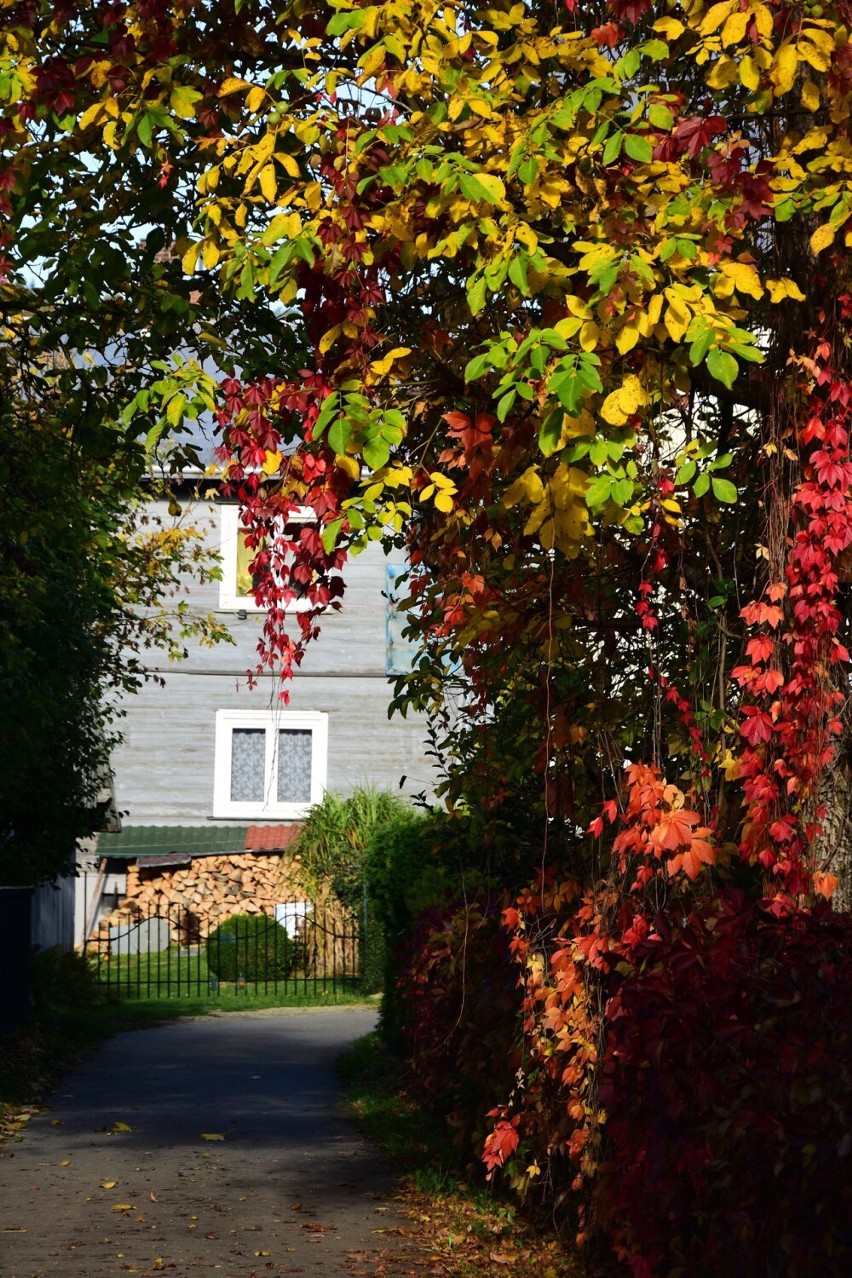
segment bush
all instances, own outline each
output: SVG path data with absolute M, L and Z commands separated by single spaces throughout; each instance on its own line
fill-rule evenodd
M 412 1094 L 445 1118 L 455 1130 L 462 1154 L 478 1157 L 488 1125 L 485 1114 L 511 1091 L 520 1062 L 520 995 L 517 966 L 510 952 L 509 936 L 500 923 L 500 908 L 484 899 L 434 907 L 423 914 L 398 952 L 401 973 L 397 981 L 393 1012 L 399 1019 L 398 1035 L 410 1068 Z
M 284 927 L 268 916 L 243 914 L 230 917 L 211 932 L 206 941 L 206 954 L 208 969 L 222 981 L 235 981 L 241 977 L 248 981 L 270 981 L 285 978 L 291 969 L 293 960 L 293 943 Z
M 595 1191 L 599 1220 L 635 1278 L 688 1274 L 703 1278 L 732 1274 L 819 1278 L 852 1270 L 852 918 L 826 909 L 779 919 L 733 894 L 693 914 L 682 927 L 648 948 L 607 1005 L 608 1030 L 599 1097 L 606 1111 L 610 1158 Z
M 57 946 L 42 950 L 36 949 L 32 952 L 30 962 L 30 981 L 33 1006 L 36 1012 L 90 1007 L 102 1005 L 106 1001 L 103 987 L 99 984 L 96 971 L 89 955 L 63 952 Z

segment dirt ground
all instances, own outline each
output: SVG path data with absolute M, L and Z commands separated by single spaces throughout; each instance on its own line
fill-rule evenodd
M 328 1008 L 214 1015 L 118 1036 L 64 1080 L 49 1107 L 31 1120 L 22 1139 L 0 1154 L 0 1275 L 4 1278 L 122 1278 L 127 1274 L 189 1278 L 218 1274 L 226 1278 L 337 1275 L 397 1276 L 422 1273 L 423 1246 L 411 1237 L 390 1170 L 353 1124 L 341 1116 L 334 1061 L 350 1043 L 374 1027 L 375 1012 L 359 1008 Z

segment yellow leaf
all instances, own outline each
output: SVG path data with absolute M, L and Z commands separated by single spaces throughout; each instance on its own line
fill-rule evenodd
M 807 62 L 817 71 L 823 73 L 829 69 L 831 62 L 829 56 L 809 40 L 800 39 L 797 47 L 799 59 Z
M 721 761 L 721 766 L 727 780 L 732 781 L 738 779 L 740 770 L 739 760 L 735 758 L 730 750 L 727 750 Z
M 782 95 L 790 91 L 795 81 L 798 59 L 795 46 L 788 42 L 780 47 L 774 58 L 769 74 L 777 95 Z
M 808 110 L 814 112 L 819 109 L 821 100 L 819 86 L 813 81 L 807 80 L 802 84 L 801 99 L 802 105 Z
M 115 1212 L 124 1212 L 128 1211 L 133 1210 L 132 1204 L 122 1203 L 117 1203 L 112 1206 L 112 1210 Z
M 716 31 L 733 11 L 739 8 L 739 0 L 723 0 L 723 2 L 712 5 L 698 27 L 701 35 L 707 35 Z
M 748 263 L 734 261 L 732 262 L 723 262 L 720 266 L 721 273 L 726 277 L 732 280 L 737 291 L 751 296 L 758 300 L 763 294 L 763 287 L 756 269 Z
M 200 243 L 196 242 L 187 249 L 182 258 L 182 268 L 185 274 L 192 275 L 196 268 L 197 261 L 201 247 Z
M 598 325 L 592 320 L 584 323 L 580 331 L 579 338 L 581 347 L 584 352 L 593 352 L 597 347 L 599 339 L 599 332 Z
M 664 317 L 664 322 L 667 330 L 673 341 L 680 342 L 684 337 L 691 322 L 692 314 L 689 308 L 681 298 L 667 290 L 666 294 L 668 303 Z
M 361 468 L 359 462 L 353 457 L 341 454 L 335 454 L 335 463 L 337 467 L 347 473 L 351 479 L 356 480 L 360 479 L 360 474 Z
M 115 1180 L 105 1180 L 100 1182 L 101 1188 L 106 1189 L 112 1189 L 119 1183 Z
M 728 17 L 723 26 L 721 38 L 722 47 L 726 47 L 732 44 L 737 44 L 743 39 L 748 25 L 751 20 L 751 14 L 747 11 L 736 11 Z
M 832 244 L 835 238 L 835 229 L 829 222 L 816 229 L 810 237 L 810 246 L 813 253 L 817 255 Z
M 738 64 L 734 59 L 725 55 L 720 58 L 714 65 L 706 78 L 707 85 L 714 89 L 723 89 L 729 87 L 736 80 L 738 72 Z
M 264 461 L 262 465 L 262 470 L 269 476 L 276 474 L 279 470 L 282 458 L 280 453 L 276 451 L 266 451 Z
M 99 100 L 92 104 L 82 113 L 78 119 L 77 126 L 80 131 L 84 130 L 99 119 L 104 112 L 104 105 L 103 101 Z
M 227 77 L 223 82 L 218 92 L 218 97 L 223 97 L 235 92 L 246 89 L 250 89 L 252 86 L 244 80 L 234 77 Z
M 128 1125 L 122 1122 L 116 1122 L 110 1127 L 110 1132 L 114 1134 L 121 1133 L 128 1133 L 132 1131 L 132 1128 Z
M 787 298 L 799 301 L 807 300 L 797 284 L 792 280 L 785 278 L 783 279 L 767 279 L 766 283 L 772 303 L 778 303 Z
M 342 332 L 342 325 L 339 324 L 334 326 L 323 334 L 318 347 L 320 354 L 325 354 L 340 336 Z
M 270 163 L 264 166 L 261 170 L 259 176 L 259 182 L 262 193 L 267 202 L 274 203 L 277 198 L 277 185 L 274 165 Z
M 672 17 L 664 17 L 657 20 L 653 25 L 653 30 L 660 32 L 670 40 L 675 40 L 684 32 L 685 28 L 684 24 L 679 20 Z
M 650 299 L 646 310 L 647 322 L 649 330 L 655 326 L 659 321 L 662 313 L 663 297 L 661 294 L 656 294 Z
M 248 110 L 253 113 L 258 112 L 263 104 L 266 94 L 266 90 L 259 86 L 255 86 L 249 90 L 246 96 L 246 105 Z
M 225 1141 L 225 1136 L 220 1133 L 201 1133 L 200 1135 L 202 1140 L 207 1141 Z
M 203 242 L 202 249 L 202 261 L 205 268 L 210 269 L 216 266 L 220 258 L 220 250 L 218 244 L 212 239 L 208 238 Z
M 619 332 L 616 337 L 616 346 L 619 353 L 624 354 L 630 351 L 637 344 L 640 335 L 638 327 L 635 323 L 627 323 Z
M 503 181 L 496 175 L 485 173 L 477 173 L 476 178 L 480 185 L 485 188 L 494 203 L 504 200 L 505 196 L 505 187 Z
M 299 165 L 295 157 L 289 153 L 285 152 L 276 152 L 275 157 L 282 165 L 288 176 L 294 179 L 298 180 L 301 176 Z
M 746 55 L 740 60 L 739 67 L 739 74 L 740 80 L 744 87 L 753 92 L 758 90 L 760 82 L 760 73 L 754 60 L 750 55 Z
M 755 3 L 752 10 L 756 27 L 761 38 L 765 40 L 769 38 L 772 34 L 774 22 L 772 13 L 766 5 L 762 3 Z
M 444 490 L 439 490 L 435 492 L 434 501 L 435 507 L 439 510 L 445 513 L 450 513 L 453 509 L 454 505 L 452 495 L 448 492 Z
M 649 399 L 648 395 L 635 375 L 629 375 L 621 387 L 607 396 L 601 408 L 601 417 L 611 425 L 624 425 L 630 416 L 637 412 L 640 407 L 648 403 Z
M 412 349 L 400 347 L 392 349 L 382 359 L 372 362 L 370 366 L 373 373 L 380 376 L 388 373 L 393 364 L 399 359 L 410 354 Z

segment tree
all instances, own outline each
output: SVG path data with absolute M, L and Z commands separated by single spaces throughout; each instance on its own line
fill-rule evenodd
M 209 576 L 215 566 L 199 532 L 191 527 L 153 525 L 144 510 L 139 480 L 146 460 L 140 449 L 103 423 L 96 454 L 79 444 L 64 400 L 62 363 L 31 359 L 10 344 L 6 348 L 6 376 L 0 416 L 0 672 L 0 883 L 22 884 L 48 879 L 70 871 L 75 840 L 96 830 L 103 810 L 98 804 L 108 779 L 110 751 L 118 739 L 113 694 L 134 691 L 145 677 L 145 649 L 153 645 L 179 658 L 190 635 L 210 643 L 226 635 L 216 619 L 191 615 L 183 599 L 166 606 L 187 571 Z
M 547 960 L 554 999 L 567 1001 L 614 956 L 627 964 L 664 906 L 672 918 L 732 879 L 782 913 L 834 893 L 848 836 L 845 610 L 852 534 L 849 446 L 851 5 L 780 0 L 428 3 L 139 2 L 120 7 L 8 6 L 4 188 L 9 192 L 8 287 L 16 297 L 26 265 L 49 252 L 54 299 L 75 290 L 76 347 L 125 340 L 134 353 L 101 393 L 124 401 L 126 427 L 158 438 L 203 404 L 215 404 L 224 464 L 257 551 L 258 597 L 268 604 L 264 660 L 290 673 L 323 608 L 338 605 L 335 569 L 370 539 L 409 549 L 411 626 L 423 656 L 396 691 L 397 708 L 427 707 L 441 726 L 447 803 L 511 823 L 519 810 L 539 831 L 517 841 L 515 879 L 536 878 L 517 951 Z M 595 1004 L 587 1002 L 560 1040 L 585 1053 L 574 1099 L 587 1117 L 571 1153 L 593 1148 Z M 558 961 L 536 920 L 570 903 L 575 940 Z M 276 544 L 276 528 L 294 503 L 313 506 L 321 531 L 307 526 L 296 546 Z M 196 365 L 167 363 L 175 314 L 199 353 Z M 289 636 L 283 605 L 303 583 L 316 607 Z M 123 268 L 105 289 L 101 262 L 119 226 Z M 66 258 L 56 252 L 73 211 L 82 233 Z M 499 1166 L 511 1144 L 503 1128 L 489 1153 Z M 127 316 L 142 290 L 140 319 Z M 156 348 L 156 378 L 144 360 Z

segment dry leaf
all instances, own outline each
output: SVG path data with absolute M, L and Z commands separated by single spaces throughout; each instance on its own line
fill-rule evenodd
M 157 1196 L 154 1191 L 150 1191 L 149 1196 L 151 1202 L 157 1202 L 158 1200 Z
M 106 1189 L 112 1189 L 119 1183 L 115 1180 L 105 1180 L 100 1182 L 101 1188 Z
M 205 1141 L 224 1141 L 225 1138 L 224 1134 L 218 1133 L 201 1133 L 201 1139 Z
M 128 1125 L 122 1122 L 115 1122 L 109 1130 L 111 1134 L 128 1133 L 132 1131 L 132 1128 Z
M 124 1203 L 117 1203 L 112 1206 L 112 1210 L 116 1212 L 124 1212 L 128 1211 L 133 1210 L 133 1205 Z
M 70 1165 L 71 1160 L 69 1159 L 59 1160 L 58 1166 L 62 1167 L 66 1167 Z

